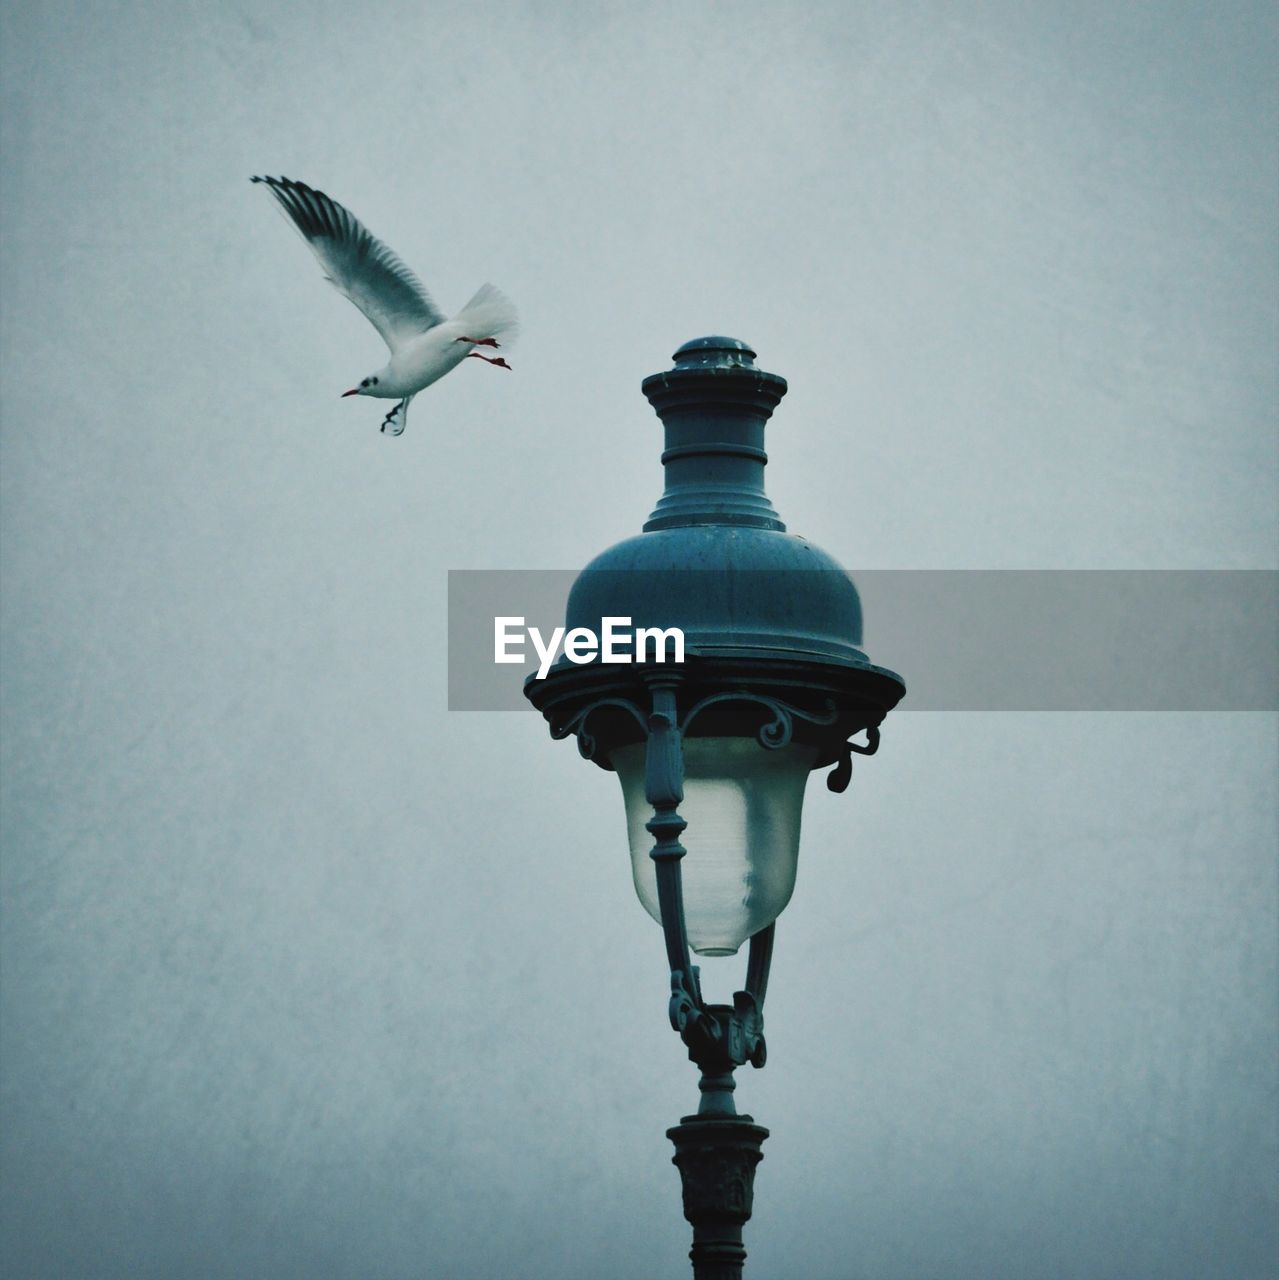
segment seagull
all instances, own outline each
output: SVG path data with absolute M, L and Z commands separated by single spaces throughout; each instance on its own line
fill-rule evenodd
M 382 423 L 381 432 L 398 437 L 405 429 L 408 406 L 415 395 L 469 358 L 478 358 L 498 368 L 511 369 L 503 358 L 483 355 L 475 347 L 500 348 L 498 337 L 514 334 L 518 323 L 513 305 L 496 287 L 486 283 L 452 320 L 440 311 L 415 273 L 385 244 L 369 232 L 352 213 L 324 193 L 292 179 L 253 176 L 252 183 L 265 183 L 299 230 L 324 270 L 325 277 L 367 317 L 390 348 L 391 360 L 341 396 L 363 395 L 399 401 Z

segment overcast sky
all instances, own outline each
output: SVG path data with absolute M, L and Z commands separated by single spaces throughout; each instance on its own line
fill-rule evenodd
M 640 526 L 660 491 L 660 427 L 638 388 L 689 337 L 727 332 L 792 386 L 768 431 L 770 496 L 790 526 L 857 568 L 1279 568 L 1277 22 L 1272 4 L 340 4 L 47 3 L 4 8 L 3 69 L 3 858 L 2 869 L 3 1269 L 11 1276 L 636 1280 L 686 1274 L 688 1235 L 664 1129 L 696 1106 L 696 1073 L 668 1026 L 662 937 L 632 894 L 620 789 L 529 713 L 446 712 L 445 595 L 448 569 L 573 569 Z M 1279 1241 L 1276 725 L 1273 714 L 912 713 L 905 704 L 842 798 L 810 787 L 796 896 L 778 925 L 766 1070 L 741 1072 L 738 1103 L 771 1129 L 746 1239 L 754 1280 L 1250 1280 L 1271 1275 Z M 465 365 L 416 400 L 403 438 L 378 434 L 385 405 L 337 395 L 383 362 L 384 350 L 248 176 L 299 177 L 347 205 L 416 269 L 449 312 L 490 279 L 517 301 L 524 325 L 509 373 Z M 740 983 L 741 961 L 705 965 L 714 997 Z

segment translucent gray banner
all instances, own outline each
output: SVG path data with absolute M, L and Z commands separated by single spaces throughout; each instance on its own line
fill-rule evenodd
M 870 661 L 902 674 L 908 687 L 902 710 L 1274 711 L 1279 708 L 1279 571 L 882 571 L 851 573 L 860 594 L 865 622 L 864 649 Z M 448 574 L 448 706 L 459 711 L 528 709 L 522 690 L 525 677 L 543 665 L 528 630 L 536 627 L 543 644 L 565 620 L 565 604 L 577 571 L 462 571 Z M 500 628 L 506 630 L 505 653 L 520 661 L 495 662 L 495 636 Z M 635 626 L 681 626 L 679 618 L 634 618 Z M 749 592 L 751 574 L 742 574 L 739 590 Z

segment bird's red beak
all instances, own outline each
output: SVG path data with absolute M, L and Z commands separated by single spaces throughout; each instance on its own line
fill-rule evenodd
M 357 388 L 342 392 L 340 398 L 346 398 L 346 397 L 359 394 L 359 389 Z

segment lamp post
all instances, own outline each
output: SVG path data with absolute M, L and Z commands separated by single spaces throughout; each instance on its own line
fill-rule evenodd
M 740 1280 L 745 1255 L 741 1229 L 751 1212 L 754 1172 L 768 1131 L 735 1110 L 733 1071 L 746 1063 L 764 1066 L 763 1012 L 775 926 L 794 886 L 803 793 L 810 771 L 825 768 L 831 791 L 848 787 L 852 753 L 873 754 L 879 743 L 879 724 L 905 692 L 900 676 L 871 664 L 861 647 L 861 608 L 854 585 L 835 560 L 800 537 L 788 534 L 763 488 L 765 424 L 787 389 L 785 379 L 755 368 L 753 351 L 736 339 L 707 336 L 677 350 L 674 369 L 647 377 L 641 387 L 665 426 L 665 490 L 641 533 L 603 552 L 581 572 L 570 591 L 565 626 L 603 634 L 609 619 L 628 619 L 673 644 L 672 627 L 684 633 L 684 661 L 614 663 L 560 659 L 541 680 L 530 676 L 524 692 L 547 719 L 553 738 L 575 736 L 582 756 L 620 777 L 626 809 L 633 877 L 640 900 L 663 928 L 670 976 L 670 1020 L 701 1072 L 699 1110 L 669 1130 L 683 1185 L 685 1215 L 693 1226 L 692 1263 L 696 1280 Z M 746 980 L 729 1005 L 706 1003 L 692 955 L 732 955 L 749 939 Z

